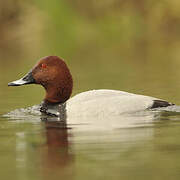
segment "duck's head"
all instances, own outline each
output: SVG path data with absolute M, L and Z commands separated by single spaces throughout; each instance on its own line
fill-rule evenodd
M 44 101 L 48 103 L 62 103 L 66 101 L 70 96 L 72 92 L 73 82 L 71 74 L 67 66 L 63 60 L 56 56 L 50 56 L 40 59 L 40 60 L 33 68 L 33 69 L 22 78 L 18 80 L 9 83 L 8 86 L 19 86 L 29 84 L 38 84 L 42 85 L 45 89 L 46 91 L 46 95 Z

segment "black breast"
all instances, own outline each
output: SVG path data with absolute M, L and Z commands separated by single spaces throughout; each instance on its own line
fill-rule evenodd
M 158 100 L 154 100 L 153 103 L 152 107 L 151 108 L 151 109 L 156 108 L 162 107 L 166 107 L 170 106 L 175 105 L 175 104 L 167 102 L 168 101 Z

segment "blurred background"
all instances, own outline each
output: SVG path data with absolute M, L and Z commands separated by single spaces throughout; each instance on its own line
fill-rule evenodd
M 0 0 L 0 115 L 15 109 L 29 106 L 40 103 L 44 95 L 44 91 L 42 87 L 35 85 L 16 87 L 7 87 L 8 82 L 18 79 L 28 72 L 41 57 L 55 55 L 62 57 L 70 68 L 74 81 L 73 95 L 91 89 L 115 89 L 162 98 L 175 103 L 180 104 L 180 16 L 180 0 L 174 0 L 92 0 L 88 1 L 78 0 Z M 20 180 L 31 179 L 93 179 L 139 179 L 168 179 L 179 179 L 180 158 L 179 145 L 179 116 L 165 114 L 162 118 L 157 119 L 149 126 L 145 123 L 143 128 L 127 128 L 115 130 L 111 132 L 74 132 L 68 129 L 61 131 L 57 128 L 49 127 L 48 122 L 34 121 L 25 117 L 24 120 L 8 119 L 0 116 L 0 172 L 3 179 L 15 179 Z
M 6 96 L 5 102 L 2 99 L 1 103 L 13 108 L 23 106 L 39 103 L 44 95 L 43 89 L 35 86 L 15 88 L 7 88 L 7 83 L 12 80 L 19 78 L 27 72 L 41 57 L 49 55 L 57 55 L 64 58 L 71 70 L 74 80 L 74 89 L 73 94 L 90 89 L 98 89 L 102 88 L 111 89 L 117 89 L 154 96 L 167 99 L 177 103 L 180 98 L 179 92 L 180 86 L 178 81 L 180 76 L 179 70 L 180 64 L 180 15 L 179 10 L 180 2 L 177 0 L 168 1 L 142 0 L 137 1 L 129 0 L 105 0 L 101 1 L 95 0 L 88 1 L 76 0 L 54 0 L 50 2 L 47 0 L 26 1 L 22 0 L 8 0 L 4 1 L 0 1 L 0 71 L 1 89 L 0 96 Z M 32 96 L 33 93 L 38 93 L 38 96 Z M 11 100 L 16 97 L 18 102 Z M 1 111 L 6 111 L 1 108 Z M 29 99 L 25 101 L 24 98 Z

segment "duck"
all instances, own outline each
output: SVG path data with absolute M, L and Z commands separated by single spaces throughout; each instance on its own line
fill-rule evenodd
M 105 118 L 113 116 L 120 116 L 123 114 L 135 112 L 144 111 L 164 107 L 173 106 L 174 104 L 164 100 L 153 97 L 142 95 L 135 94 L 122 91 L 118 90 L 102 89 L 85 91 L 71 97 L 73 86 L 73 79 L 70 71 L 67 65 L 63 59 L 57 56 L 48 56 L 40 59 L 36 65 L 23 77 L 21 79 L 10 82 L 7 86 L 19 86 L 32 84 L 36 84 L 40 85 L 44 87 L 46 93 L 44 98 L 40 105 L 39 109 L 40 113 L 52 116 L 57 116 L 68 119 L 69 118 L 79 117 L 84 119 L 88 117 L 98 118 Z

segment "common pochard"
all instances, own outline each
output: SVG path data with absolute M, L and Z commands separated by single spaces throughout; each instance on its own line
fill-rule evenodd
M 166 101 L 147 96 L 139 95 L 121 91 L 115 90 L 109 90 L 105 89 L 97 90 L 92 90 L 80 93 L 71 98 L 70 98 L 72 91 L 73 86 L 73 82 L 71 74 L 69 69 L 64 61 L 60 58 L 56 56 L 49 56 L 41 59 L 32 69 L 29 73 L 22 78 L 18 80 L 9 83 L 8 86 L 19 86 L 29 84 L 39 84 L 43 86 L 46 92 L 45 98 L 40 105 L 40 110 L 42 113 L 59 116 L 73 117 L 76 116 L 84 118 L 88 116 L 99 117 L 105 117 L 113 115 L 120 115 L 125 113 L 129 113 L 139 111 L 161 107 L 165 107 L 175 105 Z

